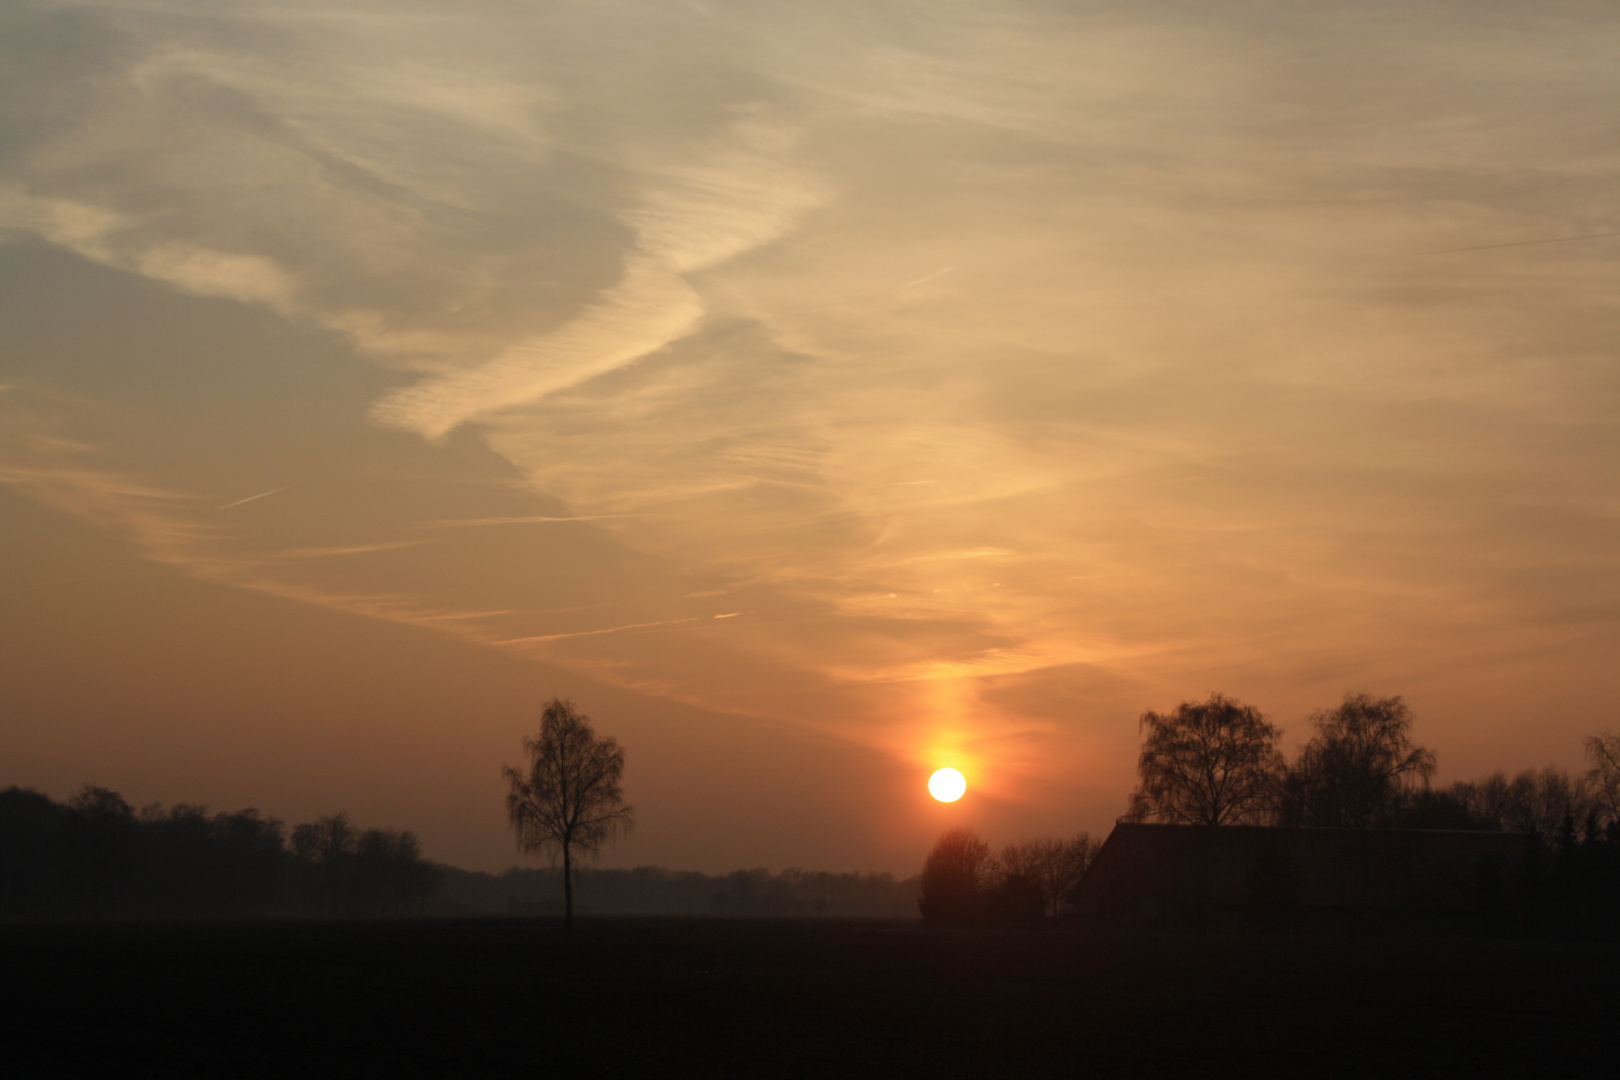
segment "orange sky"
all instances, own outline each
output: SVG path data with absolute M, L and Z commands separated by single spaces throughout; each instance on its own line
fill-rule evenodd
M 551 693 L 569 694 L 627 747 L 640 827 L 608 865 L 914 870 L 940 828 L 967 821 L 994 840 L 1108 827 L 1132 785 L 1139 713 L 1219 690 L 1262 707 L 1299 743 L 1306 715 L 1352 689 L 1405 694 L 1446 779 L 1578 759 L 1581 735 L 1619 726 L 1620 562 L 1620 288 L 1620 15 L 1605 4 L 614 3 L 338 3 L 22 3 L 0 18 L 0 779 L 64 796 L 89 781 L 146 801 L 250 805 L 294 821 L 332 810 L 421 833 L 430 857 L 492 869 L 515 861 L 498 779 Z M 963 769 L 970 794 L 949 808 L 930 803 L 923 782 L 941 764 Z

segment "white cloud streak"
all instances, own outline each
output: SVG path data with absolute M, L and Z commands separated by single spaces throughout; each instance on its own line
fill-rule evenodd
M 496 358 L 469 371 L 441 376 L 393 393 L 378 403 L 370 415 L 377 423 L 416 431 L 434 440 L 477 416 L 530 402 L 612 372 L 694 331 L 703 319 L 705 305 L 683 276 L 724 262 L 781 237 L 801 214 L 821 199 L 819 186 L 783 161 L 794 141 L 791 133 L 752 119 L 731 126 L 722 149 L 701 164 L 664 170 L 640 205 L 620 215 L 637 232 L 637 252 L 627 258 L 621 281 L 559 329 L 515 344 Z

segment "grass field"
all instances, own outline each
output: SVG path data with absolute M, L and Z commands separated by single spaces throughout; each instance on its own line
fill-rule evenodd
M 551 920 L 6 927 L 0 931 L 0 956 L 16 1001 L 4 1014 L 5 1057 L 28 1068 L 11 1076 L 728 1076 L 799 1077 L 1620 1076 L 1620 949 L 1612 945 L 1424 940 L 1330 941 L 1243 937 L 1103 937 L 1061 932 L 933 931 L 912 922 L 623 919 L 583 920 L 571 937 Z

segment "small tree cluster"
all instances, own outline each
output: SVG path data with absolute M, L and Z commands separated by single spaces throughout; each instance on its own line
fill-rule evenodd
M 1017 878 L 1032 882 L 1039 894 L 1042 914 L 1053 918 L 1067 910 L 1081 879 L 1100 845 L 1083 831 L 1070 839 L 1042 838 L 1017 841 L 1003 846 L 995 865 L 995 874 L 1000 885 Z
M 1400 697 L 1378 698 L 1362 693 L 1348 693 L 1338 707 L 1311 715 L 1315 733 L 1292 766 L 1287 764 L 1277 745 L 1283 732 L 1256 709 L 1215 693 L 1205 702 L 1185 702 L 1170 713 L 1145 712 L 1140 721 L 1146 734 L 1138 764 L 1140 782 L 1126 815 L 1129 820 L 1208 825 L 1285 823 L 1299 825 L 1365 827 L 1391 824 L 1414 790 L 1425 786 L 1434 769 L 1435 755 L 1411 741 L 1412 713 Z
M 998 856 L 970 828 L 958 827 L 945 832 L 925 861 L 919 880 L 918 908 L 925 921 L 947 925 L 991 922 L 1034 923 L 1058 914 L 1066 907 L 1098 846 L 1085 832 L 1067 840 L 1046 838 L 1009 843 Z
M 366 916 L 419 913 L 431 896 L 439 873 L 421 859 L 418 841 L 412 832 L 378 829 L 356 830 L 342 812 L 293 829 L 291 847 L 299 890 L 308 909 L 329 916 Z
M 1548 851 L 1554 847 L 1570 822 L 1578 828 L 1600 830 L 1615 820 L 1591 774 L 1574 774 L 1553 765 L 1539 770 L 1527 769 L 1511 777 L 1500 771 L 1478 781 L 1460 781 L 1444 787 L 1413 793 L 1392 816 L 1392 824 L 1400 827 L 1499 830 L 1533 833 Z

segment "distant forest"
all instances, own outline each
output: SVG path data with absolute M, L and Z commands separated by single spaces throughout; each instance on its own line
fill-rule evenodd
M 138 812 L 115 792 L 90 786 L 63 804 L 35 791 L 13 787 L 0 792 L 0 919 L 169 919 L 279 917 L 367 918 L 403 915 L 558 914 L 561 910 L 560 869 L 512 869 L 498 875 L 427 863 L 412 832 L 357 828 L 340 812 L 291 829 L 252 810 L 219 814 L 194 805 L 149 806 Z M 751 916 L 916 917 L 917 878 L 898 880 L 887 874 L 752 870 L 717 876 L 647 867 L 630 870 L 575 870 L 576 903 L 580 913 Z
M 918 877 L 895 879 L 891 874 L 831 873 L 790 869 L 774 874 L 765 869 L 741 870 L 723 876 L 642 866 L 632 870 L 574 869 L 575 909 L 583 914 L 646 914 L 755 917 L 848 917 L 917 918 Z M 442 878 L 433 909 L 442 914 L 563 914 L 561 869 L 512 869 L 497 875 L 441 867 Z
M 282 822 L 251 810 L 211 814 L 200 805 L 150 806 L 137 812 L 115 792 L 90 786 L 64 804 L 37 792 L 13 787 L 0 792 L 0 919 L 196 918 L 278 916 L 368 917 L 425 912 L 441 877 L 440 871 L 423 860 L 412 832 L 355 828 L 341 812 L 286 831 Z

